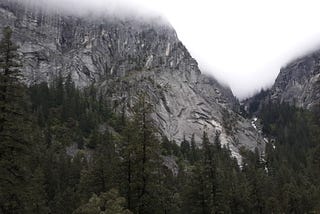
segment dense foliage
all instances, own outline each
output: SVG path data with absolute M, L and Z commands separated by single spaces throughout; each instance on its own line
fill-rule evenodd
M 222 146 L 217 132 L 215 139 L 210 139 L 204 131 L 200 148 L 193 138 L 171 143 L 166 137 L 161 138 L 151 119 L 153 108 L 146 95 L 141 94 L 132 108 L 130 116 L 117 113 L 105 96 L 93 86 L 79 90 L 75 86 L 70 75 L 66 77 L 58 76 L 51 84 L 41 83 L 27 87 L 22 84 L 20 79 L 16 53 L 17 47 L 10 41 L 11 31 L 7 27 L 0 45 L 0 109 L 0 213 L 72 213 L 76 214 L 131 213 L 312 213 L 320 213 L 320 127 L 312 113 L 282 104 L 267 104 L 262 107 L 259 116 L 263 123 L 264 131 L 271 140 L 267 145 L 265 153 L 261 157 L 260 152 L 242 151 L 243 161 L 241 168 L 231 154 L 227 146 Z

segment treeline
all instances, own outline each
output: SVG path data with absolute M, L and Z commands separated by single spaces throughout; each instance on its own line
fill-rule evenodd
M 287 104 L 272 103 L 267 103 L 262 108 L 259 114 L 263 123 L 263 131 L 270 136 L 274 137 L 274 141 L 266 145 L 265 165 L 268 170 L 269 180 L 269 191 L 273 192 L 272 200 L 277 201 L 274 206 L 274 212 L 284 211 L 291 213 L 318 213 L 320 209 L 320 128 L 319 117 L 313 112 L 293 107 Z
M 160 136 L 150 117 L 154 111 L 146 95 L 141 94 L 131 108 L 131 115 L 119 114 L 113 109 L 109 100 L 93 86 L 79 90 L 75 86 L 70 75 L 66 77 L 59 76 L 49 84 L 43 83 L 27 87 L 21 83 L 17 52 L 17 48 L 11 41 L 11 30 L 6 28 L 0 44 L 0 168 L 0 213 L 54 213 L 58 214 L 147 213 L 304 213 L 320 213 L 320 172 L 319 125 L 312 113 L 284 105 L 266 104 L 259 113 L 266 133 L 275 138 L 267 144 L 264 157 L 258 151 L 252 152 L 242 149 L 243 161 L 240 167 L 227 148 L 221 144 L 218 132 L 215 139 L 210 139 L 205 132 L 199 147 L 193 137 L 176 143 Z

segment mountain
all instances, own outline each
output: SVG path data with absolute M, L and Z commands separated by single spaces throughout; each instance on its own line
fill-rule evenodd
M 263 149 L 264 145 L 261 135 L 251 123 L 237 113 L 239 104 L 230 89 L 218 83 L 214 78 L 201 73 L 196 61 L 178 38 L 176 32 L 167 22 L 160 18 L 152 18 L 145 20 L 135 17 L 120 18 L 107 16 L 81 16 L 43 8 L 19 1 L 5 0 L 0 0 L 0 26 L 9 26 L 14 30 L 13 39 L 20 47 L 19 51 L 23 64 L 23 72 L 26 83 L 30 85 L 42 82 L 51 82 L 58 74 L 66 78 L 69 74 L 80 88 L 94 84 L 110 101 L 117 112 L 125 111 L 130 116 L 130 108 L 136 101 L 139 94 L 143 93 L 147 95 L 154 108 L 153 118 L 161 133 L 171 140 L 175 140 L 178 144 L 185 138 L 189 140 L 194 133 L 196 141 L 199 142 L 205 130 L 211 140 L 219 131 L 222 144 L 228 144 L 234 156 L 239 157 L 239 148 L 243 146 L 251 150 L 258 148 Z
M 286 103 L 296 107 L 311 110 L 316 110 L 320 104 L 320 50 L 314 52 L 310 53 L 291 62 L 281 69 L 272 87 L 267 90 L 263 90 L 254 96 L 244 101 L 243 100 L 243 104 L 248 111 L 252 113 L 256 113 L 260 109 L 262 104 L 270 101 L 274 103 Z
M 286 67 L 282 68 L 270 92 L 270 98 L 277 101 L 282 102 L 286 102 L 296 106 L 308 109 L 311 109 L 320 103 L 320 51 L 316 51 L 298 59 L 288 64 Z
M 0 213 L 57 213 L 61 214 L 108 213 L 128 214 L 139 213 L 320 213 L 320 127 L 319 114 L 277 101 L 291 99 L 286 91 L 299 83 L 302 92 L 308 83 L 312 92 L 317 86 L 316 74 L 318 59 L 314 54 L 296 61 L 283 69 L 273 88 L 262 92 L 250 99 L 250 110 L 258 112 L 251 122 L 240 115 L 246 114 L 229 89 L 218 83 L 214 78 L 201 74 L 196 62 L 179 40 L 173 28 L 163 20 L 156 18 L 139 20 L 138 16 L 117 18 L 109 16 L 86 15 L 33 5 L 29 2 L 47 2 L 31 0 L 0 0 L 0 26 L 4 28 L 0 40 Z M 317 106 L 316 91 L 308 100 L 313 108 Z M 196 140 L 187 141 L 194 132 Z M 238 149 L 243 146 L 251 151 L 241 148 L 241 158 Z M 277 97 L 273 95 L 282 88 Z M 229 147 L 220 146 L 227 143 Z

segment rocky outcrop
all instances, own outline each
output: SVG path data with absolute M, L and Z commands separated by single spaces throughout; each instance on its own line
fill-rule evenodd
M 302 108 L 311 109 L 320 103 L 320 51 L 316 51 L 303 57 L 293 61 L 294 62 L 289 63 L 286 67 L 282 68 L 273 86 L 270 91 L 270 99 L 274 101 L 285 102 Z
M 173 28 L 166 21 L 151 18 L 147 21 L 140 21 L 134 18 L 86 17 L 73 16 L 56 12 L 43 10 L 37 7 L 19 4 L 15 1 L 10 0 L 0 0 L 0 26 L 10 25 L 14 31 L 14 40 L 20 47 L 19 51 L 23 60 L 23 72 L 29 85 L 44 81 L 49 82 L 59 73 L 66 77 L 69 73 L 80 88 L 94 83 L 113 103 L 114 107 L 120 109 L 132 106 L 140 92 L 146 93 L 155 110 L 153 117 L 160 132 L 178 143 L 182 140 L 184 136 L 188 139 L 194 133 L 197 141 L 200 142 L 203 131 L 207 131 L 211 139 L 219 132 L 222 144 L 228 144 L 235 156 L 239 157 L 238 151 L 241 146 L 251 149 L 258 147 L 263 148 L 263 141 L 260 135 L 251 125 L 249 121 L 241 117 L 234 111 L 238 104 L 230 89 L 222 86 L 213 78 L 201 74 L 198 65 L 178 38 Z M 224 123 L 227 116 L 228 120 L 232 130 L 226 130 Z

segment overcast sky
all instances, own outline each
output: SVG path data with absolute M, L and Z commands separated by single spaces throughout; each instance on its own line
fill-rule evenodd
M 320 2 L 315 0 L 217 0 L 51 0 L 57 4 L 66 6 L 87 8 L 101 10 L 105 8 L 110 8 L 117 13 L 118 9 L 122 7 L 131 10 L 155 11 L 166 17 L 176 30 L 180 39 L 187 47 L 191 53 L 197 60 L 203 72 L 212 74 L 219 80 L 229 85 L 232 89 L 235 95 L 241 98 L 251 95 L 260 88 L 270 86 L 274 81 L 281 67 L 293 59 L 319 47 L 320 41 Z M 37 0 L 41 1 L 51 1 L 49 0 Z

